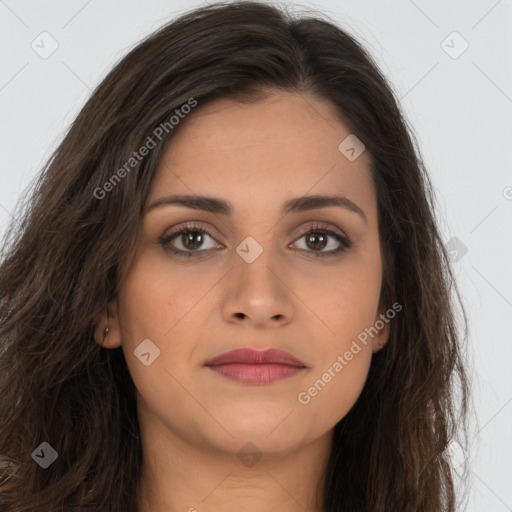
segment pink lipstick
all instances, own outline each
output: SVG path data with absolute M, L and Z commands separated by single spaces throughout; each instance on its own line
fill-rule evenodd
M 306 368 L 306 365 L 288 353 L 277 349 L 269 349 L 260 351 L 249 348 L 241 348 L 224 353 L 206 362 L 205 365 L 227 378 L 248 384 L 254 384 L 258 385 L 267 384 L 298 374 Z

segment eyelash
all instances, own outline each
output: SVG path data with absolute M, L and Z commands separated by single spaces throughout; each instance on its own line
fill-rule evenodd
M 179 257 L 191 259 L 192 257 L 196 257 L 201 253 L 207 252 L 208 250 L 185 251 L 175 248 L 169 244 L 172 239 L 185 233 L 198 232 L 202 234 L 206 234 L 213 239 L 214 238 L 208 231 L 193 223 L 190 223 L 178 230 L 160 237 L 158 242 L 166 250 Z M 306 235 L 319 232 L 334 237 L 340 244 L 340 248 L 325 252 L 319 252 L 310 250 L 305 252 L 310 252 L 316 257 L 326 257 L 339 255 L 352 246 L 352 242 L 347 238 L 343 236 L 324 225 L 316 224 L 315 226 L 309 227 L 296 239 L 298 240 Z

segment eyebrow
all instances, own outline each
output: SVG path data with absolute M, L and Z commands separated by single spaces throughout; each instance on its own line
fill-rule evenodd
M 151 203 L 147 208 L 145 213 L 164 206 L 177 205 L 213 213 L 231 216 L 234 210 L 232 204 L 225 200 L 215 197 L 177 194 L 160 198 Z M 313 195 L 295 198 L 288 200 L 284 203 L 281 211 L 282 215 L 307 211 L 330 207 L 340 207 L 356 213 L 360 215 L 366 223 L 368 222 L 365 214 L 362 209 L 346 197 L 333 195 Z

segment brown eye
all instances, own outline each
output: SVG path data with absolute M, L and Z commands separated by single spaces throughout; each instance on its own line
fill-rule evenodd
M 328 238 L 325 234 L 321 233 L 313 233 L 305 235 L 306 239 L 307 246 L 316 250 L 325 248 L 327 244 L 327 238 Z
M 352 243 L 346 237 L 327 227 L 318 225 L 309 229 L 299 237 L 299 240 L 304 237 L 305 241 L 306 249 L 299 248 L 313 254 L 314 256 L 323 257 L 336 255 L 351 247 Z M 330 244 L 329 238 L 335 239 L 338 243 L 338 248 L 334 242 Z M 323 250 L 330 245 L 335 246 L 330 250 Z M 297 246 L 297 243 L 292 244 Z
M 164 249 L 178 256 L 188 258 L 195 257 L 207 252 L 211 249 L 219 248 L 213 237 L 209 232 L 198 226 L 194 225 L 188 225 L 169 234 L 164 235 L 158 240 Z M 305 247 L 298 247 L 301 251 L 312 254 L 316 257 L 325 257 L 337 255 L 350 248 L 352 244 L 348 238 L 325 226 L 318 225 L 310 228 L 297 239 L 305 239 Z M 214 242 L 209 247 L 205 247 L 205 242 L 208 237 Z M 333 247 L 329 250 L 323 250 L 332 245 Z M 292 245 L 297 247 L 297 241 Z M 337 241 L 338 247 L 333 240 Z
M 202 232 L 196 231 L 187 231 L 181 235 L 181 241 L 182 245 L 184 245 L 186 249 L 195 249 L 199 248 L 202 244 L 204 240 L 204 236 Z
M 199 253 L 207 252 L 210 249 L 217 247 L 218 246 L 214 243 L 209 247 L 204 247 L 206 238 L 210 238 L 214 240 L 212 236 L 205 230 L 199 226 L 189 225 L 171 233 L 163 236 L 159 239 L 159 243 L 168 251 L 179 256 L 190 257 L 195 256 Z

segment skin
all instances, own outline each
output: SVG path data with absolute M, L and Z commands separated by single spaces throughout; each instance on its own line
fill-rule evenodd
M 169 204 L 146 213 L 140 242 L 109 312 L 99 318 L 95 340 L 107 349 L 121 346 L 138 393 L 138 412 L 144 452 L 144 469 L 138 496 L 139 511 L 276 511 L 321 510 L 315 503 L 331 448 L 333 427 L 354 405 L 367 378 L 371 356 L 388 341 L 389 323 L 375 336 L 306 405 L 298 401 L 298 393 L 306 391 L 345 353 L 363 330 L 373 325 L 384 310 L 378 307 L 383 273 L 378 231 L 376 192 L 369 172 L 370 156 L 367 151 L 351 162 L 337 148 L 350 133 L 329 103 L 310 95 L 275 91 L 268 99 L 245 105 L 225 98 L 197 108 L 182 121 L 158 168 L 147 204 L 167 195 L 180 193 L 213 196 L 233 203 L 232 217 Z M 229 380 L 203 365 L 210 358 L 239 347 L 278 348 L 289 352 L 308 367 L 299 374 L 267 385 L 249 385 Z M 279 211 L 285 200 L 306 195 L 334 193 L 348 198 L 362 208 L 367 220 L 349 209 L 330 207 L 282 216 Z M 160 237 L 191 221 L 208 231 L 199 247 L 184 244 L 180 235 L 172 240 L 175 248 L 203 253 L 190 259 L 173 256 L 158 243 Z M 331 236 L 317 245 L 302 234 L 319 222 L 349 238 L 353 245 L 337 256 L 315 257 L 316 252 L 335 250 L 341 243 Z M 264 250 L 251 264 L 244 260 L 235 250 L 247 236 L 253 237 Z M 149 339 L 160 349 L 160 356 L 146 367 L 133 353 L 144 339 Z M 261 458 L 251 465 L 236 456 L 245 444 L 252 443 Z

